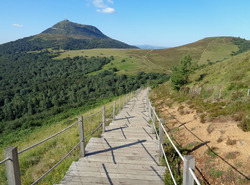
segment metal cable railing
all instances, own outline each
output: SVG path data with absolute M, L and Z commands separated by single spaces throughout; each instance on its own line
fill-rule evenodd
M 39 178 L 34 182 L 33 181 L 32 185 L 36 184 L 41 180 L 55 168 L 67 157 L 74 151 L 74 149 L 78 147 L 82 141 L 81 141 L 76 144 L 78 145 L 75 145 L 71 151 L 67 154 L 59 161 L 50 169 Z
M 189 170 L 189 171 L 197 184 L 200 185 L 201 185 L 194 172 L 190 167 Z
M 105 118 L 105 107 L 99 111 L 96 112 L 84 118 L 83 119 L 81 115 L 79 118 L 79 120 L 66 128 L 41 141 L 20 151 L 18 153 L 17 151 L 17 147 L 12 147 L 10 151 L 12 153 L 10 154 L 15 154 L 17 158 L 16 159 L 15 161 L 19 162 L 18 158 L 18 154 L 20 154 L 29 150 L 53 138 L 66 131 L 71 128 L 77 124 L 79 124 L 79 132 L 81 132 L 80 127 L 83 131 L 83 120 L 85 120 L 101 112 L 103 112 L 103 121 L 92 131 L 88 135 L 84 137 L 84 136 L 80 140 L 69 152 L 50 169 L 34 182 L 31 185 L 36 184 L 40 181 L 55 168 L 62 162 L 80 145 L 82 149 L 83 146 L 84 148 L 84 140 L 91 136 L 92 135 L 103 125 L 104 129 L 102 130 L 105 131 L 105 126 L 104 124 L 107 119 L 111 119 L 113 115 L 114 117 L 115 115 L 115 106 L 112 104 L 106 107 L 108 109 L 112 107 L 113 105 L 113 112 L 107 117 L 109 118 Z M 18 166 L 18 171 L 19 169 L 19 165 L 17 165 L 12 158 L 13 157 L 8 157 L 6 158 L 0 162 L 0 165 L 4 163 L 9 160 L 10 160 L 14 163 L 10 164 L 13 166 Z M 11 178 L 17 178 L 20 183 L 16 183 L 19 184 L 21 183 L 20 172 L 19 174 L 15 172 L 11 172 Z M 128 98 L 127 100 L 127 104 L 129 102 Z M 84 132 L 80 133 L 83 135 Z M 9 156 L 14 156 L 12 155 L 6 155 Z M 12 168 L 10 166 L 6 168 L 8 169 L 9 167 Z M 120 103 L 119 101 L 119 105 L 120 107 Z
M 168 139 L 174 148 L 175 150 L 178 154 L 182 160 L 183 162 L 184 160 L 184 158 L 180 152 L 171 139 L 167 132 L 161 122 L 160 125 L 165 133 Z
M 157 132 L 155 122 L 152 117 L 155 117 L 159 122 L 159 129 L 162 129 L 165 134 L 167 137 L 169 141 L 182 160 L 183 162 L 184 160 L 184 158 L 181 153 L 175 145 L 171 138 L 170 137 L 162 123 L 162 122 L 156 113 L 150 101 L 147 96 L 147 103 L 146 105 L 149 112 L 149 117 L 153 122 L 153 126 L 158 139 L 160 139 L 161 135 L 160 137 L 158 133 Z M 165 160 L 170 174 L 173 181 L 175 185 L 177 185 L 177 184 L 172 171 L 171 169 L 167 158 L 163 147 L 163 144 L 160 143 L 160 151 L 161 149 Z M 200 185 L 200 183 L 194 172 L 194 169 L 188 168 L 188 172 L 190 173 L 194 180 L 198 185 Z M 153 116 L 150 114 L 153 113 Z M 152 113 L 151 111 L 152 109 Z
M 168 160 L 164 151 L 163 145 L 161 143 L 161 149 L 163 152 L 164 157 L 169 171 L 172 179 L 175 185 L 177 185 L 177 184 L 175 180 L 174 176 L 170 167 Z
M 76 148 L 83 142 L 81 139 L 81 141 L 77 143 L 69 153 L 67 154 L 58 162 L 50 169 L 47 172 L 34 182 L 31 184 L 33 185 L 37 183 L 41 180 L 55 168 L 67 157 L 76 149 L 74 148 Z M 103 123 L 102 123 L 96 127 L 92 132 L 85 137 L 84 136 L 84 140 L 86 139 L 94 133 L 101 127 Z M 80 122 L 80 119 L 79 121 L 73 124 L 65 129 L 61 131 L 56 134 L 53 135 L 54 137 L 60 133 L 61 133 L 67 130 L 76 124 Z M 99 111 L 89 116 L 82 119 L 82 120 L 86 120 L 86 119 L 91 117 L 92 116 L 93 116 L 102 111 L 103 110 Z M 45 142 L 45 140 L 42 141 Z
M 9 160 L 11 159 L 9 158 L 8 158 L 4 159 L 4 160 L 0 162 L 0 165 L 4 163 Z
M 85 120 L 103 111 L 102 108 L 101 110 L 88 116 L 83 118 L 83 120 Z
M 85 137 L 84 136 L 84 141 L 86 139 L 93 134 L 101 127 L 103 123 L 102 123 L 97 127 L 89 134 Z
M 77 122 L 64 129 L 57 133 L 39 142 L 23 150 L 17 153 L 20 154 L 30 149 L 34 148 L 34 147 L 39 145 L 49 140 L 50 139 L 51 139 L 60 134 L 69 129 L 75 125 L 79 123 L 79 121 L 77 121 Z

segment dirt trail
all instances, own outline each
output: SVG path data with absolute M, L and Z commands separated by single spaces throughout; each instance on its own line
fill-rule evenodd
M 160 109 L 164 118 L 168 120 L 166 124 L 169 128 L 172 134 L 182 147 L 190 148 L 191 154 L 195 156 L 196 160 L 196 165 L 205 177 L 207 184 L 246 184 L 250 184 L 250 132 L 244 132 L 238 127 L 236 122 L 229 120 L 221 120 L 210 122 L 201 123 L 201 120 L 196 112 L 184 104 L 182 104 L 183 109 L 177 109 L 182 105 L 175 105 L 170 108 L 164 105 Z

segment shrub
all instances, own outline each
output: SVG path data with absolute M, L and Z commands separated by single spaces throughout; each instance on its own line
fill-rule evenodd
M 206 121 L 205 117 L 208 116 L 204 113 L 200 115 L 200 117 L 201 123 L 205 123 Z
M 173 89 L 178 90 L 180 89 L 180 87 L 188 83 L 188 78 L 189 74 L 193 71 L 192 64 L 192 59 L 190 55 L 186 55 L 182 57 L 179 62 L 179 66 L 178 67 L 174 66 L 172 69 L 172 73 L 170 79 L 171 77 L 171 85 Z

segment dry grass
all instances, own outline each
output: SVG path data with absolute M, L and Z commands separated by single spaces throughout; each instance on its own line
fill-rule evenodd
M 19 155 L 19 159 L 22 185 L 26 185 L 30 184 L 42 175 L 53 166 L 73 148 L 79 141 L 79 134 L 78 123 L 75 126 L 61 134 L 50 140 L 42 144 Z M 58 132 L 67 127 L 78 120 L 77 116 L 74 116 L 59 122 L 39 128 L 25 138 L 21 138 L 18 142 L 10 144 L 13 146 L 17 146 L 19 151 L 28 147 Z M 78 160 L 80 156 L 79 146 L 73 153 L 69 156 L 58 166 L 45 177 L 41 182 L 43 184 L 55 184 L 59 182 L 64 176 L 72 162 Z M 84 128 L 85 136 L 89 134 L 93 130 L 102 122 L 102 110 L 101 112 L 89 118 L 84 120 Z M 0 165 L 0 184 L 2 185 L 7 184 L 6 179 L 5 170 L 5 165 Z M 112 117 L 113 107 L 113 102 L 106 104 L 106 118 Z M 102 107 L 98 107 L 83 114 L 83 117 L 86 117 L 102 109 Z M 99 137 L 102 131 L 102 126 L 97 132 L 93 134 L 93 137 Z M 117 101 L 116 106 L 116 114 L 119 109 L 119 101 Z M 4 159 L 3 153 L 1 153 L 0 160 Z M 2 152 L 5 148 L 0 148 Z M 88 142 L 89 138 L 85 141 Z
M 177 65 L 180 57 L 188 53 L 192 56 L 192 58 L 200 64 L 207 64 L 208 60 L 212 62 L 220 61 L 226 58 L 230 58 L 230 54 L 234 51 L 238 51 L 238 46 L 234 45 L 231 41 L 232 37 L 209 37 L 190 44 L 185 45 L 178 47 L 165 49 L 155 50 L 133 49 L 90 49 L 80 50 L 64 51 L 58 58 L 62 58 L 80 56 L 94 56 L 107 57 L 114 56 L 115 60 L 108 64 L 104 66 L 103 70 L 115 67 L 119 70 L 117 74 L 135 74 L 140 71 L 149 72 L 169 73 L 172 66 Z M 127 61 L 124 63 L 120 63 L 124 59 Z
M 193 43 L 178 47 L 168 49 L 156 50 L 150 53 L 148 57 L 153 63 L 164 66 L 166 69 L 170 69 L 171 66 L 178 64 L 179 60 L 180 57 L 188 53 L 191 55 L 194 60 L 198 62 L 198 64 L 202 64 L 207 63 L 208 58 L 211 62 L 215 62 L 218 60 L 222 60 L 225 58 L 229 58 L 232 51 L 237 51 L 238 47 L 234 45 L 231 41 L 233 37 L 209 37 L 211 38 L 206 38 Z

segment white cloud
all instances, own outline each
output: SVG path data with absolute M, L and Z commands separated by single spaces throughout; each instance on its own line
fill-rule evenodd
M 108 3 L 113 4 L 114 4 L 114 1 L 112 0 L 107 0 Z
M 25 25 L 16 24 L 12 24 L 12 26 L 19 28 L 25 27 L 23 26 Z
M 102 13 L 115 13 L 115 9 L 114 8 L 106 7 L 108 8 L 98 9 L 96 10 L 97 12 Z
M 97 8 L 96 11 L 100 13 L 115 13 L 115 9 L 107 5 L 108 4 L 114 4 L 114 1 L 112 0 L 106 0 L 106 2 L 103 0 L 88 0 Z
M 107 8 L 107 7 L 104 2 L 103 0 L 93 0 L 93 5 L 98 8 L 104 8 L 102 9 L 106 8 Z

